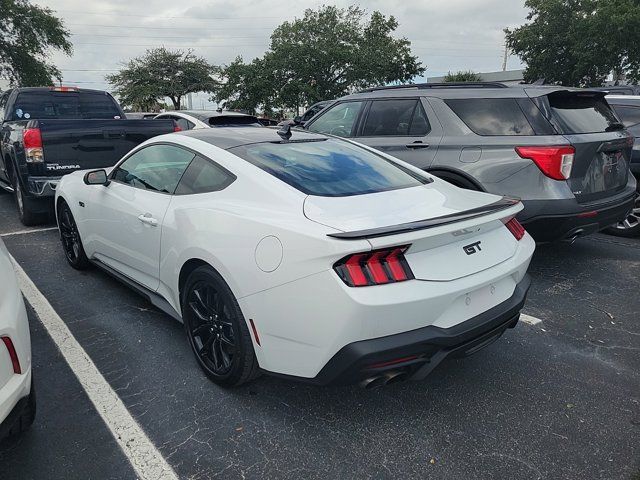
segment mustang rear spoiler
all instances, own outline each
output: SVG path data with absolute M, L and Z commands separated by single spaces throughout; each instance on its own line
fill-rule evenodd
M 339 239 L 350 240 L 362 239 L 379 237 L 419 230 L 432 228 L 458 222 L 483 216 L 503 210 L 507 209 L 519 203 L 519 199 L 508 197 L 502 197 L 502 199 L 487 205 L 456 213 L 434 218 L 395 225 L 355 231 L 335 233 L 328 234 L 328 236 Z

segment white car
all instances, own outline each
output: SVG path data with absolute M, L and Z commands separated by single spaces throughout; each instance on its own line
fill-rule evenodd
M 198 129 L 217 127 L 242 126 L 250 126 L 261 127 L 257 117 L 237 112 L 223 111 L 224 112 L 203 110 L 180 110 L 162 113 L 155 116 L 155 119 L 171 119 L 175 121 L 179 128 L 183 131 Z
M 0 240 L 0 278 L 2 282 L 0 289 L 0 439 L 10 435 L 15 435 L 29 428 L 34 421 L 36 405 L 35 394 L 32 383 L 31 360 L 31 350 L 29 325 L 25 306 L 21 292 L 17 284 L 13 267 L 4 243 Z
M 516 324 L 530 282 L 526 273 L 535 243 L 514 217 L 523 207 L 517 200 L 460 189 L 387 155 L 343 139 L 289 130 L 230 127 L 158 136 L 136 147 L 110 171 L 77 172 L 64 176 L 56 192 L 57 215 L 66 258 L 75 269 L 97 264 L 148 297 L 157 306 L 182 321 L 199 364 L 211 379 L 222 385 L 239 385 L 262 371 L 321 384 L 363 382 L 371 387 L 405 378 L 422 378 L 448 354 L 469 354 L 499 337 L 505 329 Z

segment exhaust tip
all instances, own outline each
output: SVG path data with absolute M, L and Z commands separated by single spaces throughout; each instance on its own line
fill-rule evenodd
M 385 381 L 384 385 L 389 385 L 401 382 L 407 379 L 408 377 L 408 373 L 403 371 L 396 371 L 392 372 L 389 372 L 384 376 L 386 381 Z
M 360 387 L 369 390 L 377 388 L 382 386 L 386 384 L 386 377 L 382 375 L 376 375 L 378 376 L 369 377 L 359 383 Z

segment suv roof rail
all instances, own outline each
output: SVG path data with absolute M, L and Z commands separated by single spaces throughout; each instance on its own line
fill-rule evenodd
M 446 82 L 444 83 L 430 83 L 410 84 L 396 85 L 373 87 L 361 90 L 358 92 L 361 93 L 383 90 L 387 90 L 411 88 L 420 89 L 455 88 L 510 88 L 503 83 L 497 82 Z

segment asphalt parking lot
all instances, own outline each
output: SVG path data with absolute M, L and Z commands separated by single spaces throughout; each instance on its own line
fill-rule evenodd
M 12 255 L 51 304 L 139 425 L 180 478 L 335 478 L 640 479 L 640 239 L 620 239 L 599 234 L 569 244 L 539 246 L 530 270 L 534 282 L 524 313 L 543 321 L 522 323 L 473 357 L 445 362 L 426 381 L 394 385 L 371 391 L 356 387 L 315 387 L 263 376 L 254 383 L 235 390 L 223 390 L 207 380 L 197 366 L 180 325 L 101 271 L 76 272 L 66 265 L 55 230 L 24 231 L 17 220 L 12 196 L 0 193 L 0 234 Z M 18 440 L 0 444 L 0 476 L 4 479 L 126 479 L 137 475 L 35 313 L 30 314 L 39 413 L 32 429 Z

